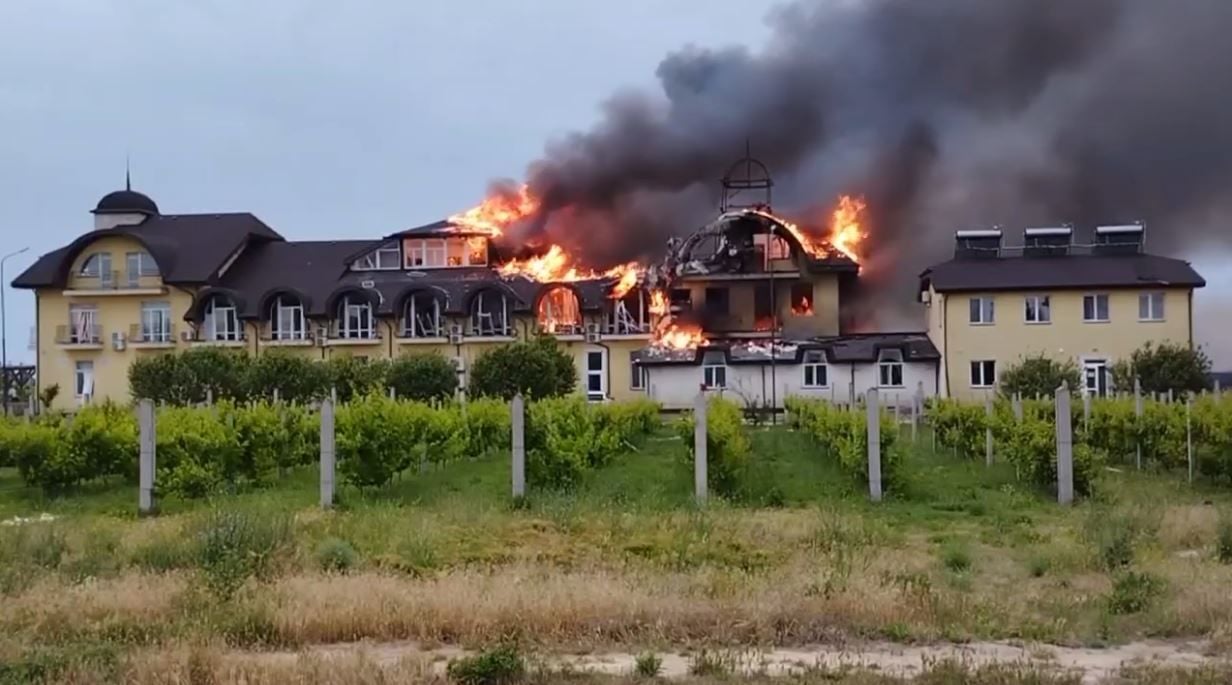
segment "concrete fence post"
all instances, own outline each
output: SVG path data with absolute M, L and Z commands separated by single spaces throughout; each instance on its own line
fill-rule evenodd
M 1166 395 L 1168 404 L 1174 403 L 1174 392 L 1172 388 L 1169 388 Z
M 1067 383 L 1063 383 L 1056 391 L 1055 401 L 1056 434 L 1057 454 L 1057 491 L 1058 503 L 1065 507 L 1073 503 L 1073 471 L 1071 397 Z
M 1191 485 L 1194 479 L 1195 469 L 1192 428 L 1192 398 L 1187 395 L 1185 404 L 1186 412 L 1186 439 L 1188 470 L 1188 480 Z
M 911 422 L 911 439 L 914 444 L 918 441 L 918 434 L 921 410 L 922 410 L 923 398 L 922 383 L 912 397 Z
M 1022 393 L 1014 393 L 1012 400 L 1012 409 L 1016 422 L 1022 422 L 1024 415 L 1023 400 L 1021 394 Z
M 335 404 L 333 399 L 328 399 L 321 403 L 319 414 L 320 426 L 320 506 L 326 509 L 331 508 L 334 502 L 336 453 L 335 448 Z
M 280 394 L 279 390 L 276 386 L 272 391 L 272 400 L 274 404 L 278 404 L 280 401 Z
M 880 502 L 882 498 L 880 434 L 880 404 L 877 389 L 869 389 L 865 394 L 867 434 L 868 476 L 870 500 L 874 502 Z
M 330 392 L 330 401 L 335 404 L 337 403 L 337 391 L 336 387 L 331 387 Z
M 511 421 L 512 433 L 511 437 L 512 457 L 512 494 L 515 499 L 525 497 L 525 401 L 522 395 L 518 393 L 511 402 Z
M 1213 393 L 1216 400 L 1220 399 L 1221 395 L 1221 383 L 1219 379 L 1215 379 L 1213 385 Z
M 206 399 L 205 401 L 207 406 L 214 406 L 214 394 L 212 388 L 206 388 Z
M 1084 392 L 1082 396 L 1083 408 L 1083 430 L 1089 430 L 1090 419 L 1092 407 L 1092 392 Z
M 708 456 L 707 452 L 708 412 L 707 399 L 704 392 L 699 394 L 695 401 L 694 414 L 694 461 L 695 495 L 698 504 L 704 504 L 708 496 Z
M 1135 416 L 1136 422 L 1140 422 L 1144 411 L 1143 399 L 1140 380 L 1137 378 L 1134 379 L 1134 392 Z M 1140 438 L 1136 438 L 1136 468 L 1141 471 L 1142 465 L 1142 451 Z
M 994 438 L 992 425 L 994 414 L 994 402 L 992 396 L 990 395 L 985 397 L 985 413 L 986 421 L 985 440 L 986 466 L 991 466 L 994 461 Z
M 146 515 L 154 513 L 156 505 L 154 495 L 156 460 L 156 421 L 154 404 L 149 400 L 141 400 L 138 406 L 139 436 L 139 514 Z
M 391 386 L 388 389 L 388 395 L 389 399 L 393 400 L 397 400 L 397 392 L 395 387 Z

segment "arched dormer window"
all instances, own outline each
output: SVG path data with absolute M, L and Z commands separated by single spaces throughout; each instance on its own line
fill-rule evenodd
M 105 282 L 111 281 L 113 278 L 111 259 L 111 254 L 107 252 L 98 252 L 88 255 L 82 263 L 77 275 L 81 277 L 90 278 L 98 278 Z
M 418 291 L 407 297 L 404 302 L 402 314 L 402 336 L 409 338 L 435 338 L 444 336 L 441 317 L 441 313 L 443 306 L 441 298 L 430 291 Z
M 561 285 L 548 287 L 539 299 L 537 310 L 537 322 L 540 330 L 547 333 L 565 335 L 575 335 L 580 333 L 582 328 L 582 320 L 579 302 L 576 294 L 571 288 Z
M 303 303 L 295 296 L 284 293 L 275 297 L 270 304 L 269 316 L 271 339 L 283 341 L 306 340 L 308 335 L 307 325 Z
M 243 331 L 239 320 L 237 307 L 231 299 L 220 293 L 215 293 L 208 298 L 203 309 L 202 330 L 205 339 L 209 341 L 239 341 L 243 339 Z
M 372 339 L 376 337 L 375 318 L 371 301 L 361 295 L 353 293 L 341 297 L 338 302 L 335 321 L 336 337 L 342 339 Z
M 154 277 L 160 274 L 158 267 L 152 256 L 147 252 L 143 250 L 130 252 L 126 253 L 126 273 L 128 284 L 137 285 L 142 277 Z
M 470 334 L 476 336 L 511 336 L 513 332 L 510 317 L 510 305 L 507 295 L 499 290 L 487 289 L 478 292 L 472 299 L 470 307 Z
M 648 333 L 650 329 L 649 295 L 641 288 L 635 288 L 618 299 L 608 298 L 606 305 L 606 333 L 613 335 L 627 335 Z

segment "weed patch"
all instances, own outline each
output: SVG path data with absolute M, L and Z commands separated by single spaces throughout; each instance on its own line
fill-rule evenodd
M 447 674 L 450 680 L 461 685 L 510 685 L 522 681 L 526 674 L 526 661 L 517 647 L 513 645 L 505 644 L 473 656 L 456 659 L 450 662 L 447 668 Z

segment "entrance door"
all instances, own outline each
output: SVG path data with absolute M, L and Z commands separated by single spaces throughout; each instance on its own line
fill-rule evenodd
M 1107 364 L 1106 360 L 1087 360 L 1083 362 L 1085 392 L 1096 397 L 1103 397 L 1107 395 L 1108 389 L 1108 381 Z

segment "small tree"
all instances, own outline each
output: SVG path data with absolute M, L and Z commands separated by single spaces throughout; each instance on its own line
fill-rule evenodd
M 572 357 L 557 347 L 553 339 L 549 337 L 539 337 L 532 340 L 497 347 L 480 355 L 472 366 L 470 377 L 469 392 L 472 396 L 487 396 L 510 399 L 519 392 L 530 398 L 540 399 L 565 395 L 572 391 L 577 381 L 577 373 Z
M 1037 395 L 1049 396 L 1064 382 L 1075 392 L 1079 390 L 1082 379 L 1078 367 L 1072 360 L 1059 361 L 1040 355 L 1025 358 L 1002 373 L 999 381 L 1001 394 L 1008 397 L 1018 393 L 1025 397 L 1033 397 Z
M 1113 365 L 1111 372 L 1115 386 L 1123 389 L 1132 388 L 1135 377 L 1140 381 L 1142 390 L 1148 393 L 1173 391 L 1178 393 L 1199 392 L 1210 388 L 1210 377 L 1211 361 L 1201 349 L 1180 344 L 1164 343 L 1156 345 L 1149 342 L 1132 353 L 1129 359 L 1120 361 Z
M 389 367 L 389 362 L 349 356 L 331 358 L 326 364 L 326 374 L 328 386 L 324 391 L 327 396 L 331 388 L 336 390 L 338 401 L 348 401 L 357 396 L 365 395 L 371 392 L 385 392 Z
M 450 399 L 455 394 L 458 384 L 457 373 L 452 362 L 439 353 L 406 355 L 392 362 L 389 368 L 387 382 L 396 392 L 398 397 L 422 401 Z
M 325 365 L 285 351 L 276 349 L 263 353 L 248 364 L 246 380 L 248 396 L 255 398 L 259 397 L 272 398 L 274 389 L 278 389 L 280 400 L 306 402 L 324 397 L 329 391 L 329 381 Z
M 248 389 L 247 374 L 250 361 L 245 354 L 217 348 L 198 348 L 175 354 L 157 355 L 138 359 L 128 368 L 130 391 L 134 397 L 177 405 L 183 405 L 205 401 L 208 390 L 217 399 L 245 399 Z

